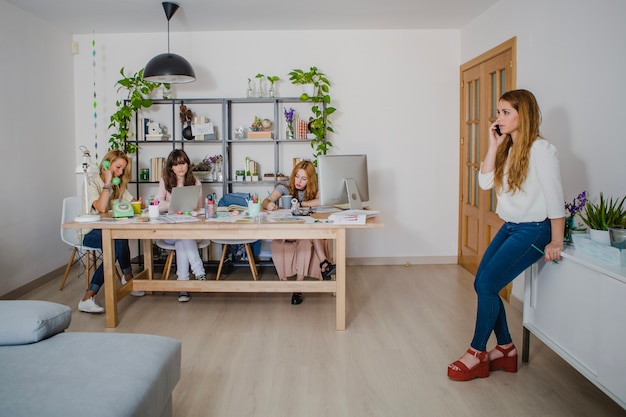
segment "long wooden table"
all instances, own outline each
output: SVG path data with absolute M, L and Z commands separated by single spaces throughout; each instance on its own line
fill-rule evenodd
M 346 294 L 346 229 L 382 228 L 384 224 L 377 218 L 368 219 L 366 225 L 322 223 L 297 223 L 265 221 L 260 223 L 248 222 L 228 222 L 208 221 L 201 217 L 199 222 L 188 223 L 134 222 L 103 221 L 94 223 L 82 223 L 70 222 L 63 224 L 64 228 L 93 228 L 102 230 L 106 326 L 115 327 L 120 323 L 116 304 L 133 290 L 153 291 L 224 292 L 312 292 L 336 294 L 336 330 L 345 330 Z M 152 257 L 152 242 L 157 239 L 329 239 L 334 241 L 334 260 L 336 264 L 336 279 L 328 281 L 260 281 L 243 281 L 211 280 L 201 281 L 153 280 L 154 272 Z M 115 263 L 113 239 L 137 239 L 143 241 L 143 251 L 144 269 L 132 280 L 118 289 L 116 285 L 113 267 Z

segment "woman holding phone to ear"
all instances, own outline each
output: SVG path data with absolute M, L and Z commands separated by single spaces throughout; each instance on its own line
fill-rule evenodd
M 489 127 L 489 146 L 478 175 L 479 186 L 484 190 L 495 189 L 498 199 L 496 213 L 505 221 L 484 253 L 477 271 L 474 283 L 478 303 L 474 334 L 469 348 L 461 358 L 448 366 L 447 372 L 450 380 L 465 381 L 489 376 L 490 371 L 503 370 L 509 372 L 517 372 L 518 354 L 509 332 L 503 303 L 499 295 L 499 291 L 542 256 L 536 248 L 543 249 L 545 261 L 560 260 L 563 244 L 565 217 L 564 199 L 557 149 L 540 135 L 541 114 L 535 96 L 527 90 L 514 90 L 503 94 L 497 104 L 497 120 Z M 496 334 L 497 346 L 488 352 L 485 347 L 492 332 Z
M 126 188 L 131 177 L 131 160 L 125 153 L 119 150 L 111 150 L 104 157 L 98 174 L 93 175 L 89 178 L 88 195 L 83 197 L 88 199 L 92 213 L 106 213 L 111 209 L 113 200 L 133 201 L 133 197 Z M 96 270 L 86 291 L 78 306 L 79 311 L 91 313 L 104 313 L 104 308 L 97 304 L 94 298 L 104 282 L 103 266 L 101 263 Z M 119 264 L 123 274 L 122 283 L 124 284 L 133 278 L 131 265 L 129 244 L 127 239 L 115 239 L 114 243 L 115 249 L 115 258 Z M 86 246 L 102 249 L 102 233 L 100 229 L 80 229 L 83 237 L 82 242 Z M 135 296 L 143 296 L 146 292 L 140 291 L 134 291 L 130 293 Z

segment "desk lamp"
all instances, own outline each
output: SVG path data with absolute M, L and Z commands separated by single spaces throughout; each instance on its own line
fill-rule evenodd
M 89 214 L 88 190 L 89 178 L 89 174 L 94 172 L 96 170 L 90 168 L 95 168 L 91 161 L 90 151 L 86 147 L 81 145 L 79 148 L 83 154 L 83 162 L 76 168 L 75 173 L 83 173 L 83 207 L 79 216 L 75 217 L 74 221 L 81 223 L 100 221 L 101 217 L 100 215 Z

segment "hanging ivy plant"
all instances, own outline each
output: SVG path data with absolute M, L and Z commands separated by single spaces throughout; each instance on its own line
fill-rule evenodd
M 109 128 L 114 130 L 109 139 L 109 150 L 118 149 L 122 150 L 128 154 L 134 154 L 139 147 L 137 143 L 128 141 L 130 129 L 135 115 L 141 109 L 151 107 L 153 103 L 149 98 L 150 93 L 159 86 L 163 85 L 169 88 L 169 84 L 156 83 L 147 81 L 143 78 L 143 68 L 131 76 L 125 76 L 123 66 L 120 71 L 123 78 L 117 81 L 116 84 L 118 93 L 122 90 L 126 90 L 126 94 L 125 98 L 116 101 L 117 111 L 110 118 Z
M 328 137 L 328 132 L 334 132 L 329 116 L 335 112 L 336 108 L 331 106 L 330 83 L 326 75 L 313 66 L 307 71 L 300 69 L 294 69 L 289 73 L 290 81 L 294 84 L 313 84 L 313 93 L 311 96 L 304 92 L 300 97 L 300 101 L 308 101 L 312 102 L 311 112 L 314 114 L 309 123 L 309 129 L 315 136 L 310 145 L 314 150 L 315 164 L 317 167 L 317 157 L 326 154 L 332 144 Z

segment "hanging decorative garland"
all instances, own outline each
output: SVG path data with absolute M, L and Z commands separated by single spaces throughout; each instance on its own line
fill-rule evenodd
M 94 119 L 94 145 L 95 161 L 99 160 L 98 154 L 98 150 L 97 121 L 97 104 L 96 81 L 96 53 L 95 44 L 96 46 L 95 37 L 95 33 L 96 32 L 92 31 L 92 53 L 93 61 L 92 59 L 93 75 L 93 107 L 94 111 L 93 115 Z

